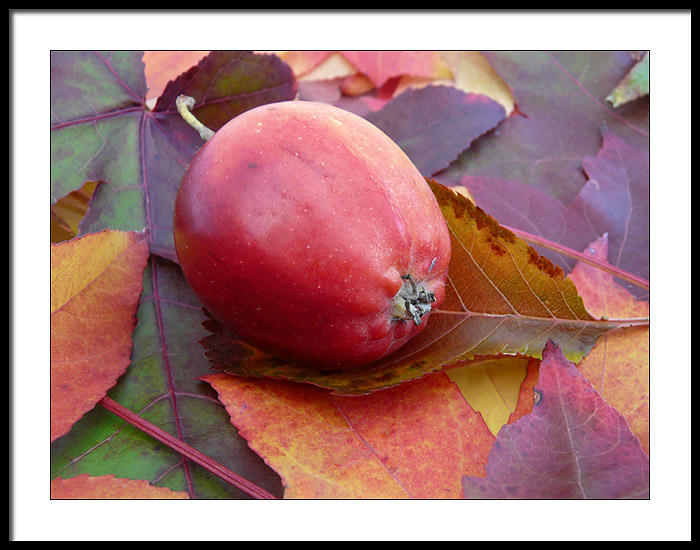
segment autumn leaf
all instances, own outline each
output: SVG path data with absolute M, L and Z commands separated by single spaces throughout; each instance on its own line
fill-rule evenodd
M 582 167 L 589 179 L 574 199 L 568 205 L 536 188 L 516 181 L 484 177 L 462 176 L 458 183 L 467 188 L 477 204 L 505 225 L 516 228 L 576 250 L 583 250 L 588 243 L 607 233 L 609 241 L 612 265 L 647 279 L 649 275 L 649 153 L 631 146 L 605 127 L 602 146 L 596 155 L 582 159 Z M 574 261 L 570 258 L 538 246 L 537 250 L 569 272 L 574 266 Z
M 642 97 L 649 94 L 649 52 L 645 51 L 641 58 L 632 68 L 609 95 L 606 99 L 613 107 L 617 107 L 635 99 Z
M 577 499 L 649 498 L 649 459 L 630 430 L 623 416 L 603 400 L 590 384 L 564 356 L 556 345 L 550 342 L 547 346 L 540 367 L 539 380 L 535 388 L 538 400 L 530 414 L 501 429 L 488 457 L 486 478 L 469 475 L 463 478 L 464 498 Z
M 446 314 L 434 317 L 434 327 L 447 336 L 441 340 L 441 349 L 449 348 L 449 342 L 460 340 L 466 344 L 458 359 L 465 360 L 477 355 L 514 354 L 519 353 L 539 358 L 547 340 L 551 338 L 560 344 L 566 356 L 576 361 L 585 356 L 597 338 L 616 325 L 596 320 L 587 312 L 571 281 L 566 278 L 561 270 L 539 255 L 526 243 L 501 226 L 467 199 L 429 179 L 452 234 L 452 257 L 448 274 L 449 287 L 448 296 L 440 308 Z
M 511 90 L 480 52 L 470 51 L 448 51 L 440 53 L 452 73 L 455 87 L 465 92 L 480 94 L 490 98 L 502 105 L 507 116 L 511 114 L 515 107 L 515 100 Z
M 478 137 L 497 126 L 505 117 L 505 112 L 501 106 L 487 97 L 475 94 L 467 94 L 450 86 L 430 86 L 420 89 L 408 90 L 391 100 L 379 111 L 369 114 L 365 117 L 392 138 L 405 152 L 423 175 L 429 176 L 445 168 Z
M 211 387 L 196 379 L 212 372 L 197 342 L 203 335 L 201 305 L 186 283 L 178 265 L 151 254 L 143 276 L 143 295 L 138 310 L 138 322 L 133 333 L 133 347 L 130 366 L 108 394 L 111 399 L 237 474 L 273 494 L 282 494 L 279 477 L 256 456 L 237 433 Z M 53 442 L 51 449 L 51 476 L 67 478 L 82 474 L 93 476 L 112 474 L 121 478 L 148 480 L 151 484 L 185 492 L 193 499 L 249 498 L 247 494 L 213 475 L 208 471 L 101 407 L 96 407 L 81 418 L 68 433 Z
M 603 335 L 591 352 L 577 367 L 591 383 L 605 400 L 625 417 L 632 431 L 638 438 L 645 452 L 649 452 L 649 326 L 641 326 L 620 330 L 616 330 Z M 649 302 L 637 299 L 633 294 L 615 282 L 613 276 L 580 261 L 570 275 L 584 301 L 588 310 L 599 316 L 616 317 L 649 317 Z M 585 253 L 603 261 L 607 260 L 608 250 L 607 236 L 603 236 L 586 247 Z
M 170 80 L 195 65 L 210 52 L 206 51 L 180 51 L 168 50 L 166 51 L 148 51 L 144 52 L 143 59 L 145 67 L 145 73 L 148 90 L 147 96 L 149 101 L 157 99 L 162 93 Z
M 361 73 L 358 73 L 344 77 L 340 89 L 344 95 L 357 96 L 370 92 L 376 88 L 370 79 Z
M 338 52 L 320 52 L 317 58 L 322 58 L 322 60 L 314 66 L 310 71 L 302 73 L 299 80 L 308 82 L 312 81 L 327 80 L 348 77 L 357 74 L 357 69 L 350 63 Z M 288 58 L 286 55 L 281 58 L 286 61 Z M 293 52 L 287 52 L 288 55 Z
M 634 147 L 603 126 L 603 145 L 594 157 L 584 157 L 582 166 L 589 179 L 570 207 L 580 219 L 585 219 L 598 238 L 607 232 L 610 248 L 610 263 L 647 279 L 649 278 L 649 152 Z
M 136 313 L 142 290 L 142 275 L 149 250 L 144 235 L 131 232 L 105 231 L 51 246 L 51 441 L 66 433 L 81 416 L 95 406 L 129 366 L 132 347 L 132 334 L 136 321 Z
M 66 196 L 58 199 L 56 203 L 51 206 L 51 243 L 57 243 L 70 239 L 76 236 L 79 231 L 79 227 L 87 211 L 95 189 L 100 182 L 94 182 L 88 181 L 80 189 L 73 191 Z
M 587 181 L 580 167 L 584 157 L 595 155 L 600 147 L 600 129 L 603 124 L 633 147 L 648 151 L 649 139 L 648 102 L 641 100 L 616 109 L 605 102 L 605 97 L 636 61 L 628 52 L 597 51 L 556 52 L 482 52 L 491 65 L 512 91 L 518 110 L 499 126 L 498 132 L 484 137 L 467 150 L 448 170 L 444 176 L 457 180 L 464 175 L 505 179 L 534 186 L 565 203 L 571 202 Z
M 155 487 L 143 480 L 120 479 L 110 475 L 90 477 L 86 473 L 69 479 L 57 478 L 51 481 L 51 499 L 58 499 L 186 499 L 190 497 L 186 493 L 173 491 L 167 488 Z
M 424 51 L 342 51 L 343 57 L 352 63 L 360 72 L 364 74 L 373 82 L 376 87 L 380 87 L 391 77 L 406 75 L 429 77 L 434 77 L 439 71 L 443 62 L 438 52 Z
M 334 53 L 333 51 L 311 50 L 305 51 L 287 51 L 277 52 L 278 57 L 290 66 L 296 76 L 300 79 L 327 61 Z M 317 75 L 312 75 L 306 80 L 314 80 L 320 77 Z M 335 78 L 340 75 L 335 74 L 330 78 Z
M 539 361 L 531 358 L 502 356 L 492 358 L 473 360 L 448 369 L 445 372 L 451 381 L 455 383 L 466 400 L 474 410 L 480 413 L 492 434 L 497 435 L 502 426 L 515 420 L 520 415 L 531 410 L 532 402 L 522 401 L 532 397 L 532 388 L 537 379 Z
M 484 465 L 493 437 L 479 414 L 474 412 L 443 372 L 398 387 L 360 397 L 339 397 L 319 388 L 282 381 L 249 379 L 220 374 L 203 377 L 216 389 L 234 424 L 253 450 L 278 472 L 284 482 L 286 498 L 459 498 L 461 475 L 484 475 Z
M 551 338 L 558 342 L 572 360 L 578 361 L 588 353 L 599 336 L 609 330 L 629 324 L 595 319 L 586 311 L 573 283 L 561 271 L 464 197 L 429 179 L 451 233 L 452 255 L 448 273 L 447 296 L 440 308 L 433 313 L 425 329 L 395 353 L 368 366 L 344 371 L 319 371 L 304 365 L 285 362 L 242 342 L 213 319 L 206 320 L 205 327 L 211 334 L 201 340 L 214 368 L 232 374 L 286 379 L 306 382 L 331 389 L 337 394 L 360 394 L 396 385 L 456 363 L 479 357 L 519 354 L 539 358 L 546 341 Z
M 56 119 L 52 120 L 52 194 L 59 196 L 72 185 L 80 185 L 86 174 L 97 173 L 105 182 L 98 190 L 80 230 L 87 233 L 102 225 L 146 227 L 149 231 L 151 251 L 174 258 L 171 241 L 172 202 L 184 167 L 202 141 L 171 107 L 172 94 L 186 91 L 200 99 L 205 96 L 219 107 L 213 112 L 204 101 L 202 118 L 210 125 L 254 104 L 289 97 L 296 85 L 290 71 L 274 56 L 237 52 L 214 52 L 201 61 L 198 67 L 173 80 L 153 112 L 143 106 L 143 66 L 139 52 L 53 52 L 52 77 L 58 81 L 52 103 Z M 108 394 L 111 398 L 235 472 L 272 492 L 279 492 L 279 478 L 239 439 L 208 384 L 195 381 L 196 377 L 211 372 L 196 341 L 202 336 L 200 306 L 175 264 L 151 254 L 143 279 L 144 295 L 139 307 L 130 367 Z M 243 498 L 247 495 L 99 407 L 85 414 L 71 431 L 52 443 L 51 477 L 61 476 L 114 474 L 122 478 L 141 479 L 187 492 L 192 498 Z M 89 134 L 99 132 L 110 148 L 80 157 L 94 145 Z M 94 99 L 92 83 L 82 93 L 80 89 L 93 78 L 101 80 Z
M 51 204 L 90 181 L 105 181 L 96 191 L 90 208 L 81 226 L 83 234 L 107 228 L 125 230 L 141 230 L 148 227 L 151 251 L 170 259 L 176 260 L 172 238 L 172 215 L 175 195 L 185 167 L 203 142 L 182 119 L 174 105 L 175 97 L 182 93 L 196 98 L 195 115 L 214 130 L 241 112 L 268 102 L 294 98 L 296 82 L 290 69 L 274 55 L 256 55 L 249 52 L 212 52 L 188 71 L 170 82 L 152 111 L 146 105 L 146 80 L 141 52 L 52 51 L 51 59 Z
M 270 456 L 279 461 L 273 465 L 265 453 L 255 454 L 237 431 L 238 423 L 229 421 L 229 415 L 216 397 L 224 395 L 203 381 L 211 376 L 233 378 L 248 389 L 237 388 L 226 407 L 238 410 L 241 426 L 255 428 L 266 416 L 253 410 L 270 408 L 269 394 L 250 388 L 270 387 L 291 403 L 310 392 L 325 418 L 347 418 L 357 432 L 338 460 L 359 456 L 364 473 L 371 472 L 369 497 L 379 493 L 407 495 L 436 494 L 460 496 L 462 475 L 483 476 L 488 444 L 505 424 L 526 416 L 533 407 L 538 368 L 539 334 L 544 338 L 571 320 L 545 319 L 540 331 L 528 333 L 535 343 L 522 345 L 530 328 L 516 322 L 518 315 L 464 311 L 462 301 L 470 296 L 473 273 L 466 277 L 463 266 L 453 271 L 460 274 L 450 285 L 450 298 L 431 319 L 433 340 L 414 341 L 406 356 L 394 356 L 388 364 L 374 365 L 362 373 L 325 373 L 286 364 L 245 344 L 207 318 L 199 302 L 188 287 L 178 266 L 164 258 L 175 259 L 169 240 L 171 208 L 168 204 L 174 195 L 178 174 L 202 142 L 173 110 L 173 99 L 182 92 L 195 96 L 207 88 L 215 92 L 230 87 L 229 78 L 245 85 L 239 95 L 223 93 L 221 105 L 210 100 L 196 115 L 214 128 L 248 98 L 278 90 L 269 83 L 284 73 L 283 64 L 260 62 L 274 56 L 241 52 L 227 64 L 217 51 L 205 63 L 175 78 L 151 112 L 138 92 L 122 100 L 117 92 L 122 83 L 132 90 L 139 89 L 139 55 L 122 52 L 100 54 L 107 62 L 104 67 L 90 60 L 91 52 L 68 52 L 79 60 L 70 72 L 61 67 L 54 77 L 70 84 L 54 88 L 62 93 L 55 112 L 62 120 L 52 120 L 57 157 L 52 156 L 52 197 L 63 198 L 70 187 L 99 167 L 102 182 L 79 233 L 127 222 L 125 228 L 147 228 L 152 252 L 143 276 L 144 293 L 138 310 L 138 324 L 133 334 L 132 364 L 110 391 L 109 396 L 172 435 L 274 494 L 281 495 L 280 474 L 288 487 L 285 495 L 356 495 L 361 490 L 362 476 L 350 470 L 350 463 L 334 462 L 324 443 L 313 438 L 327 433 L 312 434 L 304 414 L 309 403 L 294 409 L 295 426 L 286 425 L 290 435 L 299 427 L 303 436 L 291 455 L 283 454 L 294 443 L 284 439 L 282 430 L 265 424 L 257 443 L 271 446 Z M 51 474 L 55 481 L 60 477 L 115 475 L 123 479 L 139 479 L 197 498 L 240 498 L 246 495 L 99 407 L 85 413 L 69 432 L 52 442 Z M 628 149 L 616 158 L 638 164 L 646 145 L 618 132 L 620 123 L 634 134 L 634 127 L 639 108 L 635 101 L 616 110 L 618 118 L 603 128 L 603 148 L 589 149 L 579 159 L 579 170 L 584 167 L 593 193 L 584 196 L 585 187 L 577 191 L 601 214 L 600 220 L 591 217 L 596 236 L 602 231 L 610 232 L 611 260 L 623 263 L 632 251 L 641 249 L 635 234 L 641 226 L 632 220 L 638 214 L 636 198 L 628 211 L 614 186 L 621 183 L 612 150 L 624 136 Z M 399 75 L 387 77 L 383 85 L 367 95 L 369 78 L 361 75 L 348 62 L 332 64 L 343 56 L 329 52 L 300 77 L 299 96 L 338 103 L 348 100 L 376 99 L 379 106 L 400 91 L 438 77 Z M 482 267 L 488 280 L 499 286 L 502 267 L 491 243 L 512 252 L 515 265 L 529 266 L 536 256 L 514 252 L 505 236 L 488 216 L 483 216 L 448 197 L 442 205 L 453 222 L 458 211 L 466 214 L 472 229 L 451 228 L 459 238 L 474 237 L 474 247 L 461 247 L 477 255 L 469 270 Z M 437 455 L 426 441 L 438 411 L 437 396 L 444 393 L 447 397 L 446 419 L 435 422 L 436 434 L 447 434 L 450 420 L 452 428 L 467 417 L 478 441 L 466 448 L 452 441 L 448 456 L 465 471 L 441 464 L 437 472 L 429 467 Z M 603 323 L 604 327 L 569 342 L 564 337 L 556 339 L 574 359 L 586 353 L 593 341 L 605 347 L 617 333 L 632 334 L 638 329 L 605 332 L 617 323 Z M 602 383 L 610 390 L 605 399 L 621 398 L 619 408 L 633 426 L 632 391 L 624 397 L 615 389 L 623 383 L 614 379 L 610 354 L 602 370 L 590 370 L 594 384 Z M 93 140 L 77 132 L 84 143 L 76 142 L 75 151 L 83 156 L 63 155 L 80 123 L 63 114 L 76 107 L 66 105 L 71 96 L 77 104 L 90 105 L 82 117 L 89 119 L 81 131 L 93 131 Z M 504 281 L 501 290 L 508 299 L 527 292 L 517 281 L 542 281 L 527 274 Z M 211 375 L 213 366 L 252 377 L 267 376 L 304 381 L 312 384 Z M 392 445 L 390 423 L 404 434 L 409 422 L 415 426 L 405 455 L 399 442 Z M 618 221 L 628 218 L 627 240 L 615 241 L 618 224 L 611 229 L 604 228 L 612 218 Z M 501 328 L 485 336 L 474 329 L 494 318 L 502 319 Z M 95 74 L 100 74 L 101 97 L 95 97 L 83 89 Z M 513 348 L 504 348 L 507 353 L 528 353 L 535 358 L 499 355 L 503 340 L 513 337 Z M 538 272 L 556 281 L 552 288 L 567 280 L 551 274 L 546 262 L 538 261 Z M 493 133 L 467 142 L 468 151 L 475 151 L 494 137 Z M 563 302 L 579 304 L 581 299 L 566 281 Z M 428 129 L 415 138 L 427 150 L 433 147 Z M 339 482 L 337 472 L 325 478 L 334 488 L 319 483 L 329 468 L 348 476 Z M 389 420 L 384 425 L 364 413 L 366 407 Z M 111 150 L 88 149 L 105 136 Z M 446 171 L 462 176 L 462 157 Z M 279 89 L 287 92 L 296 85 L 293 81 L 281 79 Z M 332 68 L 339 74 L 333 79 L 314 79 Z M 207 362 L 197 341 L 203 338 L 211 364 Z M 502 83 L 514 84 L 501 69 L 497 74 Z M 610 353 L 613 348 L 594 347 L 587 357 L 594 358 L 600 348 Z M 518 110 L 500 125 L 498 129 L 521 116 Z M 466 142 L 449 144 L 457 155 Z M 316 448 L 324 449 L 318 460 L 310 456 Z M 339 432 L 330 432 L 329 442 L 338 442 Z M 293 465 L 288 456 L 301 456 L 301 463 Z M 423 417 L 418 409 L 424 400 L 428 406 Z M 547 161 L 536 155 L 535 169 Z M 582 303 L 588 304 L 588 294 L 581 290 Z M 594 127 L 586 121 L 581 135 Z M 311 465 L 306 474 L 299 470 L 300 465 Z M 519 108 L 523 108 L 522 97 L 515 93 Z M 576 98 L 574 112 L 584 105 Z M 406 455 L 415 459 L 415 465 L 407 464 Z M 580 72 L 582 83 L 591 74 Z M 334 421 L 322 428 L 342 426 Z M 487 271 L 494 260 L 500 267 Z M 400 405 L 404 390 L 409 400 Z M 350 92 L 362 94 L 354 98 L 344 95 Z M 502 222 L 501 215 L 484 208 Z M 456 459 L 458 449 L 468 454 Z M 538 294 L 549 299 L 551 290 Z M 74 184 L 65 182 L 77 174 Z M 590 314 L 600 316 L 593 305 Z M 295 395 L 284 393 L 293 386 Z M 241 394 L 250 398 L 240 404 Z M 498 302 L 489 297 L 490 307 Z M 429 158 L 427 151 L 415 150 Z M 543 185 L 545 195 L 552 190 Z M 397 109 L 395 117 L 405 116 Z M 615 184 L 608 187 L 606 177 Z M 539 181 L 521 183 L 539 185 Z M 523 88 L 513 85 L 514 92 Z

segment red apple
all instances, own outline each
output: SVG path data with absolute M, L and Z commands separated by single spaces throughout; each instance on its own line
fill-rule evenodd
M 433 309 L 443 300 L 450 253 L 450 238 L 446 224 L 430 188 L 411 161 L 387 135 L 361 117 L 326 104 L 290 100 L 257 107 L 234 118 L 205 143 L 186 169 L 176 200 L 174 223 L 175 248 L 186 280 L 211 314 L 240 338 L 276 356 L 325 369 L 347 368 L 372 362 L 395 351 L 424 328 Z

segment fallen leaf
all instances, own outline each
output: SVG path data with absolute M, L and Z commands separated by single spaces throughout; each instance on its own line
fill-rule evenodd
M 587 181 L 581 169 L 582 158 L 596 154 L 600 147 L 600 129 L 603 124 L 635 148 L 649 150 L 649 103 L 641 100 L 614 110 L 604 98 L 635 62 L 630 53 L 606 51 L 506 52 L 482 52 L 489 63 L 512 91 L 518 108 L 493 133 L 480 139 L 452 164 L 446 174 L 456 181 L 464 175 L 505 179 L 533 186 L 568 204 Z
M 481 53 L 473 51 L 446 51 L 441 53 L 453 76 L 455 87 L 465 92 L 484 95 L 488 97 L 502 105 L 507 116 L 513 112 L 515 105 L 515 100 L 510 89 Z
M 615 325 L 596 320 L 587 312 L 573 284 L 558 267 L 536 253 L 533 248 L 506 229 L 464 197 L 428 179 L 452 234 L 452 254 L 448 276 L 448 296 L 439 309 L 444 314 L 431 318 L 435 330 L 445 335 L 440 343 L 443 350 L 450 349 L 448 343 L 458 339 L 468 345 L 459 358 L 463 360 L 478 356 L 519 353 L 538 359 L 547 340 L 551 338 L 559 344 L 570 359 L 579 360 L 588 352 L 597 338 Z M 430 325 L 426 329 L 426 338 L 431 334 Z
M 145 68 L 146 81 L 148 88 L 147 98 L 150 100 L 158 98 L 164 90 L 169 81 L 196 64 L 210 52 L 208 51 L 181 51 L 169 50 L 167 51 L 145 51 L 143 57 Z
M 582 362 L 578 364 L 579 370 L 591 383 L 606 401 L 625 417 L 633 433 L 638 437 L 645 452 L 649 452 L 649 326 L 640 326 L 612 331 L 604 335 Z M 580 261 L 570 275 L 584 301 L 588 310 L 596 315 L 610 318 L 649 317 L 649 302 L 638 299 L 626 289 L 616 283 L 612 275 Z M 605 236 L 591 243 L 584 252 L 599 260 L 606 261 L 608 254 L 608 242 Z
M 630 70 L 610 94 L 606 97 L 606 101 L 617 107 L 635 99 L 642 97 L 649 94 L 649 53 L 647 50 L 641 58 Z
M 559 268 L 537 254 L 532 247 L 501 226 L 466 198 L 429 179 L 451 233 L 452 250 L 445 301 L 431 316 L 424 330 L 393 354 L 368 366 L 340 371 L 320 371 L 302 364 L 289 363 L 271 356 L 243 342 L 210 317 L 203 325 L 211 333 L 201 341 L 214 368 L 231 374 L 285 379 L 305 382 L 333 390 L 335 394 L 356 395 L 394 386 L 466 360 L 509 354 L 538 358 L 549 337 L 561 345 L 568 357 L 579 362 L 588 352 L 602 333 L 626 324 L 595 319 L 586 310 L 574 285 Z
M 478 137 L 497 126 L 505 118 L 505 112 L 501 106 L 484 96 L 473 94 L 467 94 L 450 86 L 430 86 L 419 89 L 408 90 L 390 100 L 380 111 L 368 114 L 366 118 L 390 136 L 406 153 L 423 175 L 429 176 L 445 168 Z
M 290 69 L 274 55 L 256 55 L 249 52 L 212 52 L 191 69 L 169 82 L 152 111 L 146 105 L 146 81 L 141 52 L 52 51 L 51 57 L 51 204 L 89 181 L 106 181 L 95 192 L 89 209 L 81 225 L 83 234 L 107 228 L 125 230 L 148 230 L 151 251 L 175 261 L 172 228 L 174 200 L 185 167 L 202 143 L 198 134 L 182 120 L 174 104 L 176 96 L 184 93 L 197 99 L 193 113 L 205 124 L 215 130 L 239 113 L 264 103 L 294 98 L 297 84 Z
M 587 244 L 605 234 L 609 236 L 611 264 L 646 279 L 649 277 L 649 153 L 631 146 L 608 129 L 603 128 L 603 146 L 595 156 L 582 159 L 582 166 L 589 179 L 574 199 L 568 205 L 533 186 L 516 181 L 485 177 L 464 176 L 456 183 L 467 188 L 477 204 L 505 225 L 525 231 L 576 250 L 583 250 Z M 538 251 L 569 272 L 575 266 L 571 258 L 537 246 Z M 639 295 L 642 290 L 626 287 Z
M 455 83 L 449 78 L 439 78 L 439 79 L 428 77 L 420 77 L 405 75 L 399 79 L 396 87 L 393 96 L 397 96 L 409 89 L 417 89 L 432 85 L 438 85 L 451 86 Z
M 321 61 L 314 66 L 312 70 L 303 73 L 299 80 L 305 81 L 327 80 L 347 77 L 357 73 L 357 69 L 350 63 L 338 52 L 320 52 L 326 54 Z
M 609 241 L 610 263 L 647 279 L 649 278 L 649 218 L 650 214 L 649 191 L 649 152 L 634 147 L 603 126 L 603 145 L 595 156 L 583 158 L 583 168 L 589 180 L 571 205 L 571 209 L 587 222 L 598 238 L 607 232 Z
M 568 362 L 557 346 L 550 341 L 547 345 L 540 367 L 539 380 L 535 388 L 538 399 L 530 414 L 502 428 L 489 454 L 485 478 L 468 475 L 463 478 L 464 498 L 571 499 L 615 499 L 622 498 L 649 499 L 649 459 L 630 430 L 623 416 L 604 401 L 572 363 Z
M 502 426 L 514 420 L 514 415 L 521 416 L 531 409 L 533 402 L 528 403 L 520 398 L 523 386 L 531 388 L 537 378 L 537 370 L 538 360 L 525 357 L 495 357 L 487 359 L 471 361 L 464 365 L 449 368 L 445 372 L 451 381 L 455 383 L 470 406 L 481 415 L 492 433 L 497 435 Z
M 144 235 L 131 232 L 105 231 L 51 246 L 51 441 L 66 433 L 80 417 L 95 406 L 129 366 L 132 347 L 132 333 L 136 323 L 136 314 L 142 290 L 142 274 L 148 255 L 148 247 Z
M 382 86 L 374 90 L 373 93 L 367 93 L 361 96 L 360 95 L 360 100 L 369 108 L 370 112 L 379 111 L 384 108 L 389 101 L 393 98 L 398 85 L 402 77 L 391 77 Z M 367 118 L 367 114 L 365 114 L 364 117 Z
M 474 198 L 469 191 L 469 190 L 466 186 L 454 185 L 449 187 L 455 192 L 460 194 L 464 196 L 471 201 L 471 202 L 476 203 L 475 199 Z
M 151 254 L 143 276 L 143 293 L 138 310 L 138 323 L 133 333 L 133 348 L 129 367 L 107 394 L 111 399 L 260 487 L 275 495 L 283 495 L 279 477 L 251 450 L 237 433 L 211 387 L 196 378 L 213 372 L 196 341 L 203 336 L 201 304 L 188 286 L 178 265 Z M 247 494 L 209 472 L 102 407 L 98 406 L 84 415 L 68 433 L 54 441 L 51 446 L 51 477 L 71 477 L 81 474 L 96 476 L 111 474 L 121 478 L 145 479 L 153 484 L 188 493 L 192 499 L 233 499 L 250 498 Z
M 405 75 L 428 77 L 434 77 L 440 74 L 443 62 L 438 52 L 426 51 L 343 51 L 342 55 L 359 71 L 364 74 L 373 82 L 376 87 L 381 87 L 389 78 Z
M 143 480 L 136 480 L 116 478 L 110 475 L 92 477 L 85 474 L 66 479 L 58 478 L 51 481 L 51 499 L 79 499 L 83 500 L 102 499 L 189 499 L 188 493 L 177 492 L 167 488 L 156 487 Z
M 215 388 L 233 423 L 254 451 L 279 473 L 285 486 L 285 498 L 459 498 L 461 475 L 484 475 L 484 462 L 493 438 L 482 418 L 469 407 L 454 384 L 442 372 L 399 387 L 360 397 L 338 397 L 318 388 L 284 381 L 246 379 L 221 373 L 202 378 Z
M 341 89 L 342 93 L 351 96 L 358 96 L 372 91 L 375 87 L 374 83 L 366 76 L 360 73 L 356 73 L 345 77 L 342 84 Z
M 85 183 L 82 187 L 57 200 L 51 207 L 51 243 L 57 243 L 70 239 L 76 236 L 79 230 L 79 226 L 87 211 L 95 189 L 100 182 L 94 182 L 90 181 Z
M 287 64 L 289 65 L 298 79 L 309 73 L 329 58 L 334 53 L 331 51 L 310 50 L 306 51 L 292 51 L 270 52 L 268 53 L 274 53 Z

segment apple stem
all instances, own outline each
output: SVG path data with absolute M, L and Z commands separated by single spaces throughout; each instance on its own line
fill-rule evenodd
M 175 102 L 177 109 L 182 118 L 192 127 L 197 130 L 202 140 L 206 142 L 214 136 L 215 132 L 203 124 L 194 116 L 190 110 L 195 105 L 195 99 L 189 96 L 184 95 L 180 95 L 176 98 Z
M 416 326 L 420 325 L 422 316 L 431 311 L 431 303 L 436 301 L 434 293 L 425 290 L 422 284 L 416 283 L 410 274 L 401 276 L 404 283 L 394 299 L 393 314 L 395 319 L 412 320 Z

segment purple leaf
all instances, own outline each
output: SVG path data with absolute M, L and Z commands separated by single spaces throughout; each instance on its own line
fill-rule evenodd
M 615 109 L 605 101 L 606 96 L 635 63 L 634 57 L 628 52 L 595 51 L 517 52 L 484 52 L 486 57 L 500 76 L 512 89 L 518 108 L 494 133 L 479 140 L 450 167 L 449 172 L 455 180 L 464 174 L 513 180 L 534 186 L 568 204 L 587 181 L 580 165 L 584 157 L 596 154 L 600 146 L 600 129 L 603 124 L 633 146 L 647 151 L 649 142 L 648 97 Z
M 409 89 L 392 99 L 379 111 L 367 114 L 366 118 L 385 132 L 402 148 L 423 175 L 429 176 L 445 168 L 477 138 L 497 126 L 505 117 L 505 111 L 501 105 L 486 97 L 478 94 L 469 94 L 450 86 L 431 85 L 418 89 Z
M 501 429 L 489 454 L 486 479 L 466 475 L 463 479 L 464 498 L 571 499 L 586 499 L 649 498 L 649 459 L 623 417 L 613 408 L 607 404 L 554 343 L 550 341 L 545 348 L 535 391 L 536 398 L 532 413 Z
M 458 182 L 467 188 L 479 206 L 504 224 L 534 234 L 576 250 L 582 250 L 591 242 L 607 233 L 610 244 L 610 263 L 645 279 L 649 279 L 649 154 L 628 144 L 604 127 L 603 132 L 603 146 L 595 157 L 583 158 L 583 166 L 590 179 L 568 206 L 533 186 L 510 180 L 483 177 L 463 176 Z M 573 268 L 576 261 L 538 246 L 537 250 L 567 271 Z

